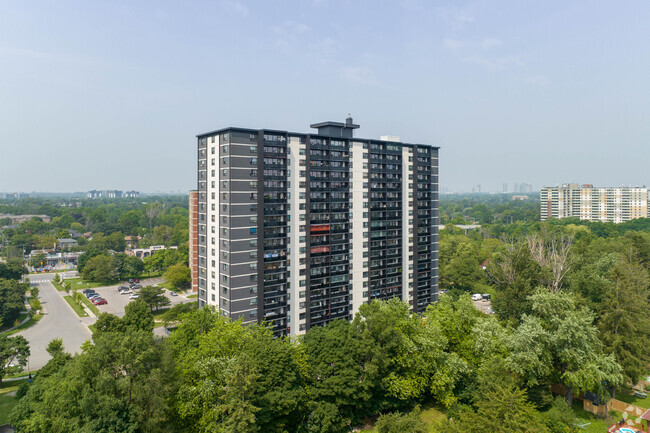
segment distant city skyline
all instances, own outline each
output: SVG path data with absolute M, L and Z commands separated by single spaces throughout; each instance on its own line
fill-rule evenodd
M 465 192 L 480 183 L 482 191 L 502 191 L 502 183 L 527 182 L 537 191 L 543 186 L 576 181 L 604 185 L 642 185 L 650 182 L 646 179 L 650 125 L 644 114 L 650 109 L 650 94 L 645 73 L 650 67 L 645 45 L 649 2 L 604 3 L 555 1 L 535 3 L 463 1 L 428 2 L 417 0 L 390 2 L 317 0 L 287 3 L 227 0 L 189 2 L 63 2 L 4 2 L 0 4 L 0 78 L 5 85 L 0 90 L 1 191 L 86 191 L 98 188 L 146 191 L 189 191 L 196 183 L 196 162 L 192 152 L 196 135 L 216 126 L 238 125 L 255 129 L 278 123 L 295 132 L 310 132 L 304 125 L 323 120 L 341 121 L 350 113 L 361 126 L 359 137 L 399 136 L 403 142 L 424 142 L 440 147 L 441 188 Z

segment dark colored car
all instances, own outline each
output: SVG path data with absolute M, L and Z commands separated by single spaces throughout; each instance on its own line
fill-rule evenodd
M 86 295 L 91 293 L 95 293 L 95 291 L 91 289 L 84 289 L 83 288 L 82 293 Z
M 94 305 L 102 305 L 107 304 L 107 301 L 103 298 L 100 297 L 100 298 L 93 299 L 92 301 Z
M 130 289 L 126 286 L 119 286 L 118 289 L 118 291 L 126 290 Z

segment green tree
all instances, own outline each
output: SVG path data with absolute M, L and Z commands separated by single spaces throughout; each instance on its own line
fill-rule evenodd
M 25 293 L 27 289 L 27 285 L 15 280 L 0 279 L 0 321 L 5 324 L 10 325 L 14 323 L 19 318 L 20 314 L 25 308 L 24 303 L 25 297 Z
M 492 305 L 496 313 L 501 319 L 519 321 L 523 314 L 530 313 L 531 309 L 530 297 L 541 282 L 541 270 L 539 265 L 532 257 L 528 245 L 521 240 L 507 242 L 497 251 L 493 255 L 487 267 L 487 273 L 497 292 L 492 301 Z
M 64 348 L 63 341 L 61 338 L 55 338 L 49 342 L 47 348 L 46 346 L 46 350 L 50 356 L 55 357 L 55 356 L 64 352 Z
M 540 288 L 531 298 L 534 317 L 525 316 L 521 325 L 513 335 L 512 352 L 508 362 L 512 369 L 535 383 L 547 374 L 567 387 L 566 400 L 571 405 L 573 392 L 593 391 L 603 395 L 605 390 L 604 385 L 617 386 L 622 383 L 621 367 L 617 364 L 613 355 L 604 355 L 597 328 L 593 324 L 593 315 L 586 307 L 578 308 L 572 294 L 560 292 L 552 293 Z
M 403 414 L 398 412 L 388 414 L 384 414 L 379 417 L 375 425 L 376 433 L 402 433 L 406 432 L 413 433 L 425 433 L 428 431 L 427 427 L 420 417 L 420 412 L 418 407 L 416 409 L 408 413 Z
M 38 268 L 47 265 L 47 261 L 46 256 L 42 253 L 40 253 L 35 256 L 30 258 L 29 263 L 31 267 Z
M 509 432 L 518 433 L 547 433 L 548 431 L 539 414 L 527 400 L 525 391 L 512 386 L 498 384 L 481 395 L 476 404 L 476 411 L 470 410 L 461 411 L 457 420 L 449 421 L 442 431 L 453 433 L 463 433 L 471 431 L 477 433 Z
M 478 252 L 472 242 L 468 241 L 459 244 L 458 248 L 453 255 L 445 269 L 446 273 L 446 278 L 450 287 L 457 288 L 466 291 L 471 291 L 476 283 L 480 281 L 482 277 L 482 273 L 479 267 L 478 256 Z
M 15 372 L 21 366 L 26 366 L 30 351 L 29 344 L 25 338 L 21 336 L 9 337 L 0 333 L 0 388 L 2 385 L 2 380 L 5 374 Z
M 161 307 L 168 306 L 171 302 L 168 298 L 164 296 L 165 289 L 155 286 L 145 286 L 140 290 L 139 295 L 139 299 L 148 305 L 149 309 L 153 311 L 154 307 L 157 311 Z
M 191 273 L 190 268 L 182 264 L 177 264 L 168 268 L 164 275 L 165 279 L 175 288 L 179 288 L 186 287 L 191 283 Z
M 82 272 L 82 276 L 84 280 L 106 283 L 117 280 L 118 278 L 118 273 L 113 258 L 108 255 L 98 255 L 88 260 L 85 265 Z
M 606 353 L 612 353 L 622 368 L 624 380 L 635 385 L 641 377 L 645 375 L 650 358 L 650 315 L 650 297 L 648 272 L 641 264 L 624 262 L 617 265 L 612 272 L 613 286 L 607 295 L 603 304 L 599 326 Z
M 0 279 L 11 279 L 16 280 L 20 279 L 23 275 L 27 273 L 23 265 L 22 259 L 18 258 L 11 258 L 4 262 L 0 262 Z
M 166 340 L 157 341 L 150 332 L 137 332 L 125 334 L 109 333 L 95 337 L 95 345 L 87 345 L 85 351 L 63 364 L 51 374 L 45 377 L 37 376 L 35 381 L 11 413 L 11 422 L 19 431 L 60 433 L 73 431 L 102 432 L 147 432 L 158 433 L 174 431 L 174 418 L 166 396 L 175 394 L 175 384 L 172 363 L 166 362 Z
M 122 319 L 121 318 L 125 331 L 138 332 L 142 331 L 145 332 L 151 332 L 154 327 L 154 320 L 149 307 L 144 300 L 138 299 L 126 305 L 125 310 L 125 314 Z

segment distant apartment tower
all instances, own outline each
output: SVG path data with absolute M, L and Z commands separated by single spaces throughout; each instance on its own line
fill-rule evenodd
M 620 223 L 634 219 L 648 217 L 648 187 L 594 187 L 590 184 L 579 185 L 575 184 L 564 184 L 560 187 L 543 187 L 540 192 L 541 208 L 541 220 L 545 221 L 551 218 L 561 218 L 576 217 L 582 220 Z
M 198 212 L 199 206 L 198 202 L 199 196 L 198 190 L 191 190 L 189 193 L 189 265 L 191 272 L 191 286 L 193 292 L 198 292 L 198 277 L 199 273 L 198 269 L 199 258 L 198 260 L 199 244 L 198 224 L 199 214 Z
M 339 318 L 350 320 L 361 305 L 375 299 L 400 298 L 409 304 L 414 312 L 421 312 L 438 297 L 438 147 L 397 141 L 354 138 L 353 131 L 359 127 L 349 117 L 345 123 L 327 122 L 310 125 L 319 130 L 315 134 L 239 128 L 226 128 L 198 135 L 198 274 L 199 306 L 212 305 L 233 319 L 243 318 L 244 322 L 268 321 L 277 335 L 296 335 Z
M 128 191 L 124 192 L 119 190 L 92 190 L 87 192 L 87 198 L 93 199 L 102 198 L 135 198 L 139 197 L 139 192 L 135 191 Z

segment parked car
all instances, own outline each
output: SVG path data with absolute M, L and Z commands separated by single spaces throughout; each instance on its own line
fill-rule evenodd
M 132 294 L 128 297 L 131 299 L 136 299 L 140 296 L 137 294 Z
M 102 297 L 97 293 L 93 293 L 95 292 L 87 294 L 86 293 L 86 297 L 89 299 L 90 299 L 97 297 Z
M 126 286 L 119 286 L 118 289 L 118 291 L 126 290 L 130 289 Z
M 123 289 L 125 290 L 120 290 L 120 294 L 122 295 L 126 294 L 130 294 L 133 292 L 127 288 Z
M 127 281 L 131 284 L 135 283 L 134 282 L 134 279 L 130 279 Z
M 178 296 L 178 293 L 174 291 L 170 291 L 170 295 L 173 296 Z
M 480 294 L 472 294 L 471 299 L 474 301 L 480 301 L 482 299 L 482 295 Z
M 91 289 L 83 289 L 82 292 L 84 294 L 95 293 L 95 291 Z
M 97 298 L 92 301 L 94 305 L 102 305 L 107 304 L 107 301 L 103 298 L 99 297 L 101 298 Z
M 135 278 L 137 279 L 134 279 L 134 283 L 139 283 L 140 282 L 139 279 Z
M 489 294 L 482 294 L 482 300 L 486 301 L 490 301 L 491 299 L 491 295 Z
M 134 284 L 132 288 L 133 289 L 140 289 L 142 286 L 139 284 Z

